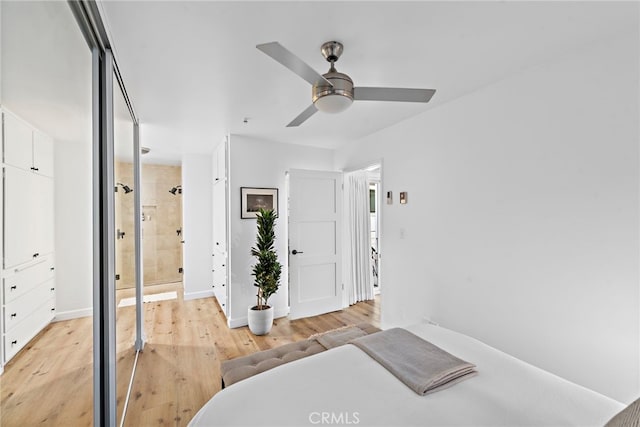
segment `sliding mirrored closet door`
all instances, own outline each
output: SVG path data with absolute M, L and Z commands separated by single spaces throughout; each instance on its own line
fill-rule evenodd
M 142 347 L 142 320 L 139 290 L 129 290 L 137 304 L 124 307 L 122 316 L 116 310 L 116 273 L 130 286 L 140 278 L 140 200 L 136 190 L 140 187 L 137 121 L 114 62 L 99 17 L 97 4 L 90 1 L 4 1 L 0 1 L 0 116 L 2 120 L 2 184 L 0 188 L 0 287 L 0 376 L 2 424 L 33 425 L 45 422 L 64 425 L 113 425 L 120 422 L 126 409 L 124 404 L 136 350 Z
M 3 203 L 0 252 L 6 248 L 2 255 L 0 306 L 0 388 L 3 392 L 0 410 L 2 425 L 34 425 L 46 422 L 62 425 L 91 425 L 93 412 L 92 339 L 93 221 L 92 198 L 92 54 L 68 4 L 60 1 L 0 1 L 0 103 L 3 127 L 2 156 L 3 180 L 0 199 Z

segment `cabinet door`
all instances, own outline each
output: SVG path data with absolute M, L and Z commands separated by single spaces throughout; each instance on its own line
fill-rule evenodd
M 213 154 L 213 171 L 214 183 L 222 181 L 226 178 L 227 174 L 226 159 L 226 143 L 221 143 L 215 150 Z
M 5 166 L 4 201 L 4 243 L 5 247 L 4 258 L 4 268 L 9 268 L 33 259 L 38 252 L 37 245 L 39 227 L 35 227 L 37 212 L 37 198 L 33 195 L 38 192 L 37 178 L 42 178 L 34 173 L 10 166 Z M 51 209 L 47 214 L 52 215 Z
M 32 128 L 22 121 L 7 112 L 3 112 L 4 162 L 11 165 L 25 170 L 29 170 L 33 167 L 32 148 Z
M 220 181 L 227 177 L 226 156 L 226 143 L 222 143 L 217 150 L 217 171 L 218 171 L 217 175 Z
M 35 172 L 52 178 L 54 174 L 54 161 L 53 140 L 46 135 L 38 131 L 33 131 L 33 166 Z
M 224 181 L 220 181 L 214 184 L 213 189 L 213 248 L 215 253 L 226 252 L 226 184 Z
M 214 184 L 220 180 L 219 178 L 218 165 L 218 149 L 215 149 L 212 155 L 212 173 Z
M 32 174 L 32 189 L 33 193 L 32 209 L 34 210 L 32 214 L 32 225 L 34 229 L 34 237 L 33 244 L 36 252 L 41 256 L 54 252 L 54 186 L 53 179 L 48 177 Z

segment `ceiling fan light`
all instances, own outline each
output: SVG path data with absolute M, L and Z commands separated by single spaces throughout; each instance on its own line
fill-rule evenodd
M 336 93 L 323 96 L 316 99 L 314 103 L 317 109 L 320 111 L 328 113 L 338 113 L 343 111 L 347 109 L 352 103 L 353 99 L 348 96 Z

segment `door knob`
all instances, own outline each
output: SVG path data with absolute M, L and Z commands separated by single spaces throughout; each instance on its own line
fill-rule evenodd
M 305 253 L 303 251 L 299 251 L 294 249 L 293 251 L 292 249 L 292 253 L 293 255 Z

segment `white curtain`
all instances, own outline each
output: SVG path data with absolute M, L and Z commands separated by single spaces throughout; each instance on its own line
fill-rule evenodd
M 369 183 L 366 171 L 357 171 L 345 174 L 346 235 L 348 240 L 346 247 L 346 265 L 348 281 L 346 285 L 350 305 L 360 301 L 374 299 L 374 289 L 371 277 L 371 244 Z

